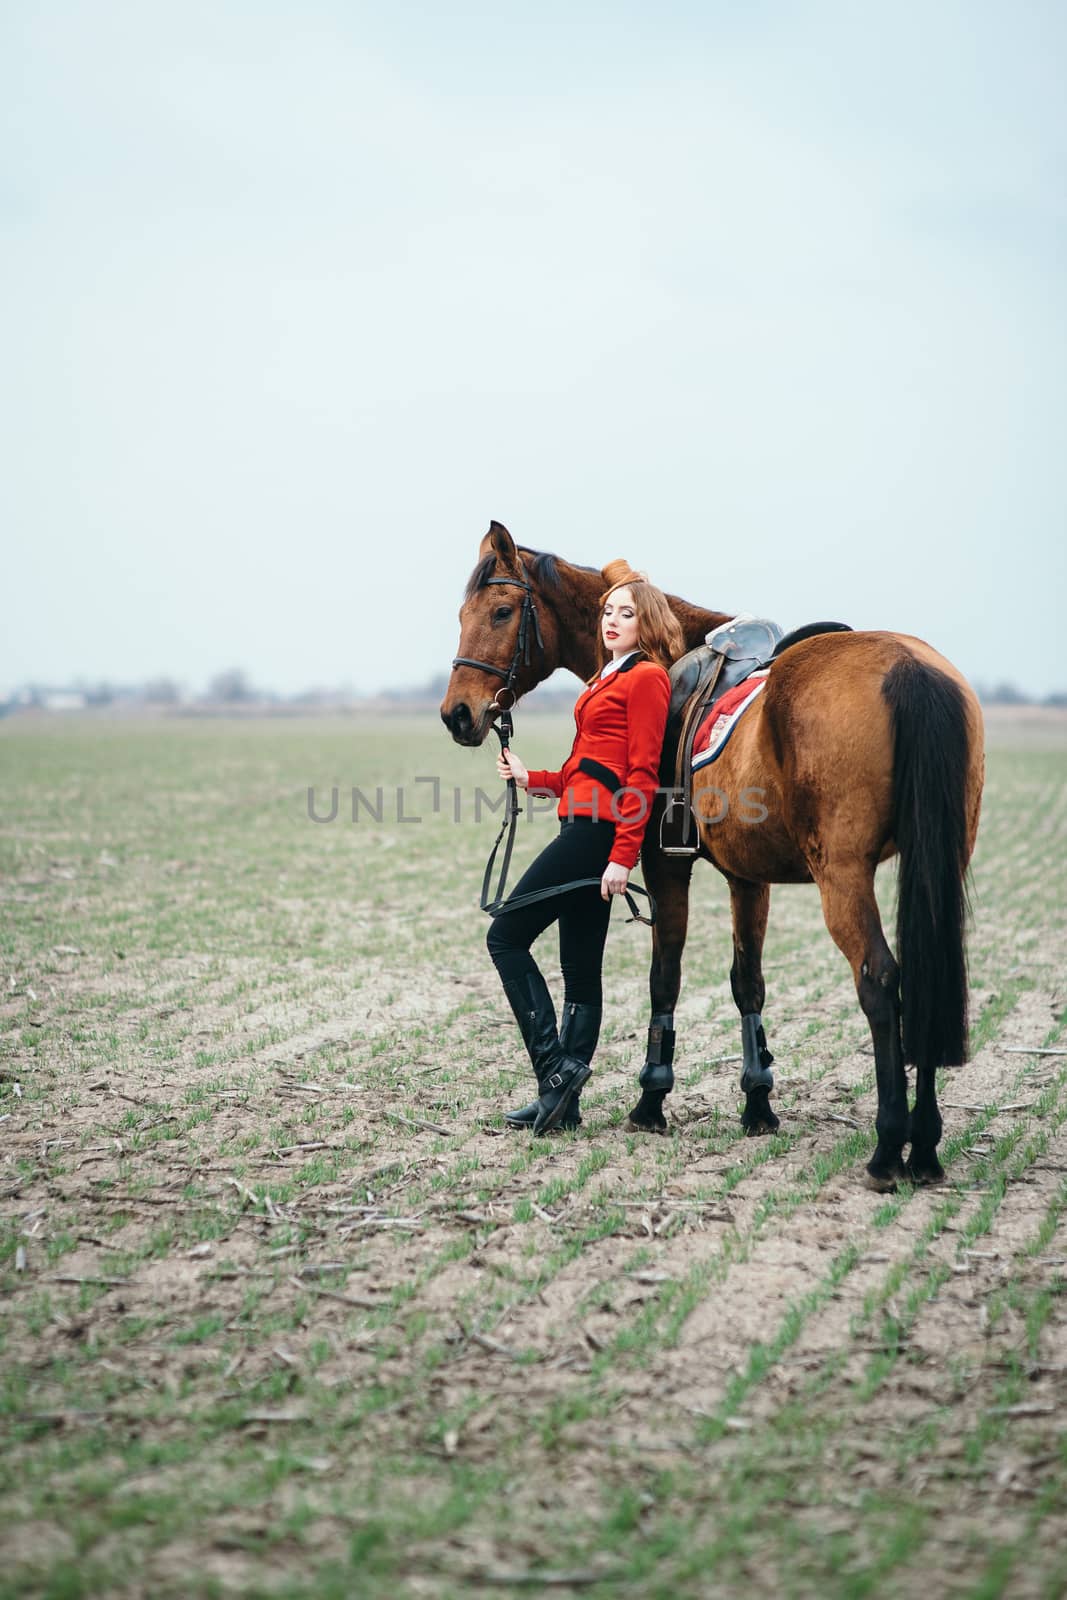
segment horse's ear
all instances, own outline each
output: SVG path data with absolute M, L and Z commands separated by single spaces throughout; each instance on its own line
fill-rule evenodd
M 488 531 L 481 541 L 479 555 L 483 557 L 492 551 L 505 566 L 514 567 L 517 562 L 517 550 L 511 535 L 503 524 L 492 520 Z
M 629 562 L 622 557 L 609 563 L 601 569 L 603 578 L 607 587 L 613 587 L 632 574 L 632 568 Z

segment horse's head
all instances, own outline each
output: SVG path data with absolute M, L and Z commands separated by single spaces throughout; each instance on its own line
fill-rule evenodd
M 617 579 L 617 562 L 601 569 L 574 564 L 550 554 L 517 547 L 506 527 L 494 521 L 480 544 L 479 560 L 469 579 L 459 614 L 461 629 L 459 646 L 440 712 L 446 728 L 457 743 L 476 747 L 483 743 L 496 716 L 562 666 L 585 682 L 596 669 L 601 594 Z M 688 647 L 700 642 L 710 627 L 728 619 L 725 613 L 709 612 L 668 595 L 669 602 L 680 622 Z
M 557 619 L 554 610 L 545 603 L 541 583 L 548 557 L 520 553 L 506 527 L 494 521 L 481 543 L 478 562 L 468 582 L 459 614 L 461 629 L 459 646 L 440 713 L 454 741 L 474 747 L 484 742 L 494 717 L 551 674 L 559 663 Z

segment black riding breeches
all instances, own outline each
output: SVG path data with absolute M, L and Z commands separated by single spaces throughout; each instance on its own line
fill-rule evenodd
M 564 981 L 564 1003 L 602 1004 L 601 964 L 611 911 L 611 899 L 603 899 L 598 885 L 569 891 L 512 911 L 506 909 L 511 900 L 531 892 L 585 877 L 601 876 L 610 859 L 615 833 L 614 821 L 579 818 L 562 820 L 559 833 L 526 870 L 489 928 L 486 945 L 503 982 L 520 976 L 535 965 L 529 949 L 535 939 L 558 919 L 560 960 Z

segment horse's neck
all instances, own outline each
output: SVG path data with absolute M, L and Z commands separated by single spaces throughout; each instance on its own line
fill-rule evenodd
M 585 681 L 597 668 L 597 634 L 600 598 L 605 586 L 603 574 L 569 566 L 561 561 L 559 565 L 566 580 L 564 596 L 553 598 L 559 619 L 559 666 L 571 671 Z M 733 615 L 705 609 L 668 594 L 669 606 L 681 625 L 687 650 L 702 643 L 706 634 Z
M 591 677 L 597 667 L 597 633 L 600 595 L 603 591 L 604 581 L 602 575 L 567 566 L 565 574 L 566 584 L 563 596 L 555 602 L 559 621 L 558 636 L 559 666 L 571 671 L 584 681 Z
M 731 620 L 736 613 L 721 613 L 694 606 L 673 596 L 667 596 L 672 610 L 682 627 L 687 649 L 691 649 L 703 643 L 706 636 L 709 632 L 723 623 Z

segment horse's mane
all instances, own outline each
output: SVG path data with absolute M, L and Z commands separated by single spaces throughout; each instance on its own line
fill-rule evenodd
M 518 547 L 519 553 L 532 576 L 541 587 L 557 591 L 562 585 L 558 564 L 558 558 L 555 554 Z M 496 574 L 498 559 L 495 551 L 489 551 L 476 565 L 467 583 L 463 598 L 468 599 L 487 585 L 488 580 Z M 582 566 L 579 570 L 592 572 L 598 569 Z

